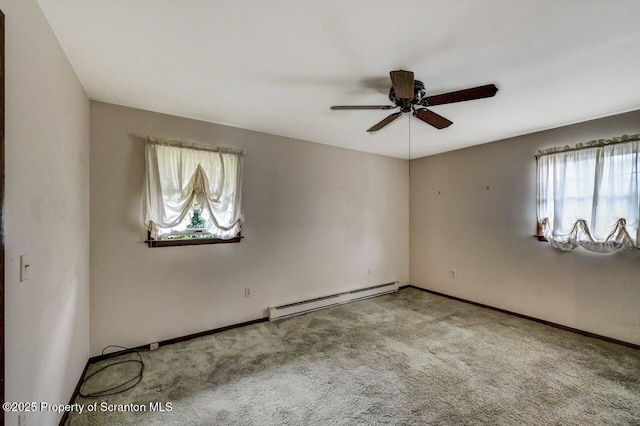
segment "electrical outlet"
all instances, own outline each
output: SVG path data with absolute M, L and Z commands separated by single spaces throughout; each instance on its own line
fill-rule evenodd
M 18 418 L 18 426 L 27 426 L 26 414 L 28 414 L 25 412 L 21 412 L 23 413 L 19 413 Z
M 159 344 L 157 341 L 156 343 L 152 343 L 149 345 L 149 349 L 152 350 L 157 350 L 159 348 Z
M 373 275 L 372 274 L 372 270 L 370 267 L 367 271 L 369 276 Z
M 456 278 L 456 270 L 450 270 L 450 278 Z
M 251 295 L 251 289 L 249 288 L 245 288 L 245 297 L 250 297 Z

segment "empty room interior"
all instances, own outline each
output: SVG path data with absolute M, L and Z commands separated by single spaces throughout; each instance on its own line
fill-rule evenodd
M 0 0 L 2 15 L 2 226 L 2 359 L 3 425 L 447 425 L 640 424 L 640 29 L 638 0 L 482 0 L 372 1 L 220 0 Z

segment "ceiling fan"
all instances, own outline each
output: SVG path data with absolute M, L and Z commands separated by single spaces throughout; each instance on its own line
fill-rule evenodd
M 390 72 L 392 84 L 389 94 L 389 98 L 395 105 L 336 106 L 332 106 L 331 110 L 372 110 L 376 109 L 385 110 L 400 108 L 400 111 L 393 113 L 367 130 L 367 132 L 374 132 L 388 125 L 404 113 L 412 112 L 412 115 L 438 129 L 443 129 L 454 123 L 426 108 L 418 108 L 424 107 L 491 97 L 495 95 L 498 89 L 494 84 L 487 85 L 431 96 L 426 96 L 425 86 L 420 80 L 414 80 L 414 73 L 410 71 L 399 70 Z

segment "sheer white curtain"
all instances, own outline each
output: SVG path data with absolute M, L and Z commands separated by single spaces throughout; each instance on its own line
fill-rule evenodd
M 538 187 L 538 220 L 542 225 L 544 235 L 552 246 L 565 251 L 572 250 L 579 246 L 594 252 L 610 252 L 621 248 L 630 249 L 640 244 L 639 223 L 640 213 L 639 190 L 640 178 L 638 172 L 640 168 L 639 143 L 637 139 L 627 142 L 604 145 L 595 147 L 541 154 L 537 159 Z
M 239 232 L 243 217 L 241 201 L 242 193 L 242 153 L 206 150 L 195 147 L 186 147 L 149 141 L 145 146 L 146 164 L 146 180 L 144 202 L 144 220 L 147 227 L 153 234 L 155 238 L 188 232 L 188 226 L 192 218 L 194 207 L 199 211 L 204 222 L 203 231 L 212 234 L 214 238 L 227 239 L 235 237 Z

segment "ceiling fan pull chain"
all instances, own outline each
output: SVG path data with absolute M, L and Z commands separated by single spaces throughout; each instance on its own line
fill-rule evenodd
M 409 177 L 411 176 L 410 171 L 411 151 L 411 117 L 409 117 L 408 124 L 409 127 L 408 132 L 409 130 L 408 145 L 408 173 Z

